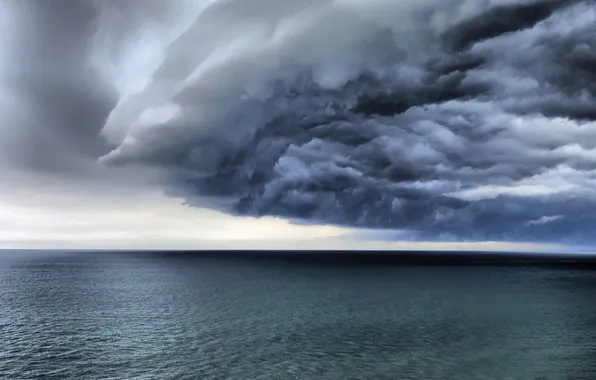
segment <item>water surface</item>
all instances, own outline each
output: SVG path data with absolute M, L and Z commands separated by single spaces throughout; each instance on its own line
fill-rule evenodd
M 0 379 L 265 379 L 444 379 L 596 380 L 596 271 L 526 267 L 422 267 L 329 263 L 204 257 L 194 254 L 124 253 L 0 253 Z

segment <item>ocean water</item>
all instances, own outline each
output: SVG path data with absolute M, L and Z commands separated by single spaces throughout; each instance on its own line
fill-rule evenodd
M 596 272 L 575 270 L 522 267 L 417 267 L 308 261 L 203 257 L 191 254 L 127 253 L 0 253 L 0 379 L 338 379 L 448 379 L 596 380 Z

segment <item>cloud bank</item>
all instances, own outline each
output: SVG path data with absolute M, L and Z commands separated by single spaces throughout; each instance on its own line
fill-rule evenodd
M 98 83 L 87 84 L 113 101 L 100 134 L 110 146 L 99 162 L 112 166 L 145 165 L 163 170 L 169 180 L 164 184 L 171 194 L 184 197 L 189 204 L 237 215 L 282 217 L 301 222 L 366 228 L 408 231 L 414 239 L 461 241 L 477 240 L 542 241 L 581 244 L 595 242 L 591 232 L 596 226 L 596 2 L 592 0 L 428 0 L 408 1 L 372 0 L 222 0 L 122 1 L 82 1 L 90 12 L 87 28 L 93 32 L 79 50 Z

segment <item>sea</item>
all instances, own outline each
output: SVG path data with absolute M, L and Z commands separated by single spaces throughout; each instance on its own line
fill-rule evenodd
M 596 271 L 580 266 L 503 265 L 496 263 L 467 265 L 463 262 L 409 263 L 339 254 L 330 259 L 317 256 L 239 254 L 188 252 L 112 252 L 0 251 L 0 379 L 74 379 L 78 380 L 109 379 L 241 379 L 246 380 L 269 379 L 484 380 L 596 380 Z

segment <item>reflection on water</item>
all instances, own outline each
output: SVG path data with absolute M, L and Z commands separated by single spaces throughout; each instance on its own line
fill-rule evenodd
M 325 379 L 574 379 L 596 380 L 596 272 L 531 268 L 342 266 L 228 259 L 202 258 L 196 256 L 136 253 L 120 254 L 0 254 L 0 342 L 0 379 Z

